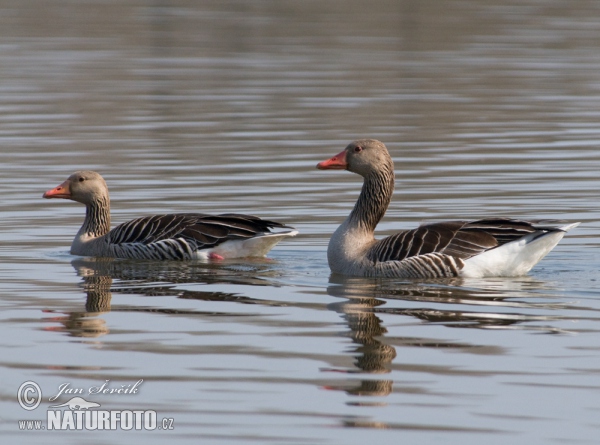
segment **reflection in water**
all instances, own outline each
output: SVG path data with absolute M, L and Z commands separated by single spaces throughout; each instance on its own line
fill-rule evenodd
M 383 308 L 377 311 L 381 313 L 409 315 L 433 323 L 439 323 L 449 327 L 496 329 L 518 329 L 533 330 L 548 333 L 557 333 L 565 331 L 546 323 L 564 319 L 563 315 L 549 315 L 547 312 L 570 308 L 567 304 L 557 303 L 552 295 L 543 293 L 545 289 L 553 289 L 546 282 L 527 276 L 519 278 L 477 279 L 472 280 L 458 279 L 442 281 L 436 285 L 410 284 L 392 288 L 388 284 L 379 290 L 379 296 L 391 300 L 404 300 L 414 302 L 440 303 L 450 305 L 456 305 L 456 309 L 424 308 Z M 464 310 L 465 306 L 482 307 L 489 309 L 485 311 Z
M 147 296 L 173 296 L 178 298 L 208 301 L 227 301 L 248 304 L 278 305 L 282 303 L 266 300 L 261 300 L 226 292 L 194 291 L 178 289 L 176 285 L 180 283 L 209 284 L 238 284 L 258 286 L 274 286 L 268 279 L 274 276 L 269 267 L 269 260 L 258 259 L 250 265 L 241 266 L 233 263 L 225 266 L 198 262 L 167 262 L 123 260 L 108 258 L 95 258 L 87 257 L 73 260 L 72 265 L 82 279 L 81 285 L 86 295 L 85 311 L 75 311 L 49 319 L 61 323 L 64 327 L 48 329 L 54 331 L 67 331 L 71 336 L 84 337 L 98 337 L 109 333 L 109 329 L 100 315 L 109 311 L 136 312 L 148 312 L 170 314 L 187 314 L 224 315 L 231 316 L 235 314 L 224 312 L 208 312 L 152 307 L 144 308 L 121 305 L 111 308 L 112 293 L 137 294 Z M 265 278 L 256 277 L 257 273 L 263 274 Z
M 339 285 L 329 286 L 328 294 L 352 299 L 359 297 L 377 299 L 384 302 L 402 300 L 413 303 L 436 303 L 436 308 L 416 307 L 412 304 L 408 307 L 378 307 L 384 304 L 373 305 L 372 312 L 377 313 L 408 315 L 430 322 L 443 324 L 448 327 L 494 328 L 503 327 L 538 330 L 554 333 L 563 331 L 552 326 L 516 326 L 528 322 L 546 322 L 565 319 L 561 316 L 535 313 L 530 313 L 532 309 L 537 311 L 553 311 L 570 308 L 568 304 L 554 302 L 552 296 L 544 293 L 544 288 L 553 289 L 544 282 L 528 276 L 515 279 L 484 279 L 478 280 L 454 279 L 429 281 L 425 283 L 419 282 L 399 282 L 391 280 L 358 280 L 332 275 L 331 282 Z M 476 307 L 487 307 L 488 311 L 468 311 L 463 309 L 466 305 Z M 439 304 L 452 306 L 456 305 L 457 309 L 440 309 Z M 542 301 L 523 301 L 524 297 L 530 300 L 534 298 Z M 507 308 L 514 310 L 518 308 L 518 312 L 507 312 Z
M 5 387 L 0 412 L 12 430 L 25 411 L 15 408 L 15 383 L 31 378 L 45 389 L 67 380 L 78 384 L 143 377 L 153 381 L 138 401 L 164 415 L 175 414 L 177 426 L 168 438 L 184 444 L 203 438 L 212 443 L 335 443 L 364 441 L 434 443 L 515 442 L 542 443 L 594 443 L 598 435 L 597 367 L 599 323 L 598 266 L 600 262 L 598 112 L 600 96 L 600 3 L 589 1 L 434 1 L 324 2 L 307 1 L 203 2 L 134 1 L 90 2 L 3 1 L 0 10 L 2 180 L 6 191 L 2 204 L 2 371 Z M 380 233 L 395 231 L 394 219 L 410 227 L 426 221 L 508 214 L 514 217 L 562 218 L 585 222 L 534 275 L 549 280 L 413 283 L 390 281 L 325 282 L 329 276 L 324 250 L 330 236 L 355 200 L 357 186 L 349 176 L 323 177 L 313 167 L 324 151 L 357 137 L 376 136 L 388 142 L 402 168 L 398 199 Z M 292 221 L 306 235 L 294 243 L 301 253 L 279 251 L 294 258 L 282 277 L 272 277 L 271 267 L 210 266 L 114 263 L 103 276 L 99 265 L 86 265 L 93 278 L 77 265 L 80 305 L 71 306 L 74 271 L 64 269 L 64 243 L 78 211 L 49 212 L 41 203 L 39 182 L 50 182 L 85 165 L 111 175 L 118 220 L 165 211 L 220 213 L 245 210 Z M 61 333 L 39 332 L 39 308 L 58 308 L 64 323 L 45 322 Z M 179 309 L 225 311 L 230 317 L 195 315 L 167 315 Z M 332 383 L 357 394 L 389 394 L 371 398 L 315 389 Z M 537 328 L 549 333 L 572 328 L 577 336 L 529 335 Z M 347 407 L 344 403 L 362 404 L 389 402 L 388 408 Z M 156 435 L 131 433 L 149 444 L 160 443 Z M 319 366 L 342 369 L 347 373 L 314 373 Z M 475 427 L 490 427 L 507 434 L 492 436 Z M 381 345 L 394 348 L 398 356 L 391 361 Z M 267 316 L 237 317 L 247 309 Z M 117 440 L 94 434 L 95 442 Z M 100 335 L 92 340 L 69 336 Z M 202 286 L 210 278 L 220 286 Z
M 389 373 L 391 363 L 397 355 L 394 347 L 379 340 L 387 331 L 380 318 L 375 315 L 374 309 L 387 303 L 374 295 L 372 281 L 359 278 L 340 277 L 344 279 L 341 286 L 329 286 L 327 290 L 329 295 L 343 297 L 344 301 L 337 303 L 331 304 L 327 307 L 341 314 L 347 322 L 350 329 L 350 337 L 358 346 L 352 351 L 356 358 L 355 365 L 362 373 L 376 374 Z M 351 395 L 366 396 L 388 396 L 392 391 L 394 381 L 386 379 L 362 379 L 350 387 L 329 387 L 333 389 L 341 389 Z
M 76 268 L 78 275 L 82 277 L 82 287 L 87 295 L 85 307 L 85 311 L 76 311 L 70 312 L 62 316 L 51 317 L 51 321 L 62 323 L 62 328 L 55 328 L 48 329 L 54 331 L 66 331 L 71 335 L 77 337 L 99 337 L 108 334 L 109 330 L 104 319 L 100 318 L 100 315 L 111 311 L 111 294 L 110 290 L 112 283 L 112 278 L 104 272 L 112 259 L 97 258 L 99 259 L 89 259 L 88 263 L 98 267 L 87 267 L 83 260 L 74 260 L 72 264 Z
M 350 337 L 358 346 L 352 351 L 356 358 L 355 365 L 361 372 L 375 374 L 390 373 L 389 366 L 396 356 L 396 351 L 394 347 L 383 343 L 376 338 L 381 336 L 387 332 L 381 321 L 373 312 L 374 307 L 385 304 L 384 301 L 367 296 L 354 295 L 350 293 L 345 296 L 348 300 L 329 305 L 328 308 L 342 314 L 350 329 Z M 350 388 L 343 388 L 349 395 L 384 396 L 391 393 L 393 384 L 392 380 L 378 379 L 362 379 L 356 385 Z
M 568 308 L 568 306 L 551 301 L 551 297 L 542 293 L 547 284 L 534 278 L 470 280 L 457 279 L 422 282 L 401 282 L 385 279 L 370 279 L 346 277 L 333 274 L 330 278 L 330 285 L 327 289 L 328 295 L 344 299 L 327 307 L 341 314 L 348 324 L 351 339 L 358 345 L 352 352 L 356 356 L 355 365 L 358 370 L 344 372 L 359 372 L 373 374 L 388 373 L 397 354 L 390 341 L 403 347 L 438 348 L 455 348 L 483 354 L 502 354 L 501 348 L 484 347 L 470 344 L 461 344 L 425 338 L 405 338 L 383 339 L 387 331 L 377 314 L 411 316 L 430 323 L 438 323 L 450 327 L 497 329 L 503 328 L 537 330 L 548 333 L 557 333 L 566 331 L 550 325 L 533 325 L 529 323 L 548 322 L 565 319 L 559 316 L 528 312 L 534 309 L 538 312 Z M 346 386 L 328 387 L 332 389 L 343 390 L 352 395 L 385 396 L 391 393 L 393 384 L 392 380 L 365 379 L 350 387 Z M 467 311 L 463 309 L 465 305 L 486 307 L 486 311 Z M 435 304 L 435 308 L 413 307 L 415 302 Z M 526 302 L 519 299 L 533 297 L 545 299 L 539 302 Z M 456 305 L 457 309 L 441 310 L 439 304 Z M 409 307 L 399 307 L 395 304 L 399 300 L 406 301 Z M 507 308 L 519 309 L 519 312 L 507 312 Z

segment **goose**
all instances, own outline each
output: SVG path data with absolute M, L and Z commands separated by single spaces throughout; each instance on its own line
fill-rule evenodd
M 381 240 L 374 239 L 374 231 L 389 206 L 394 188 L 394 164 L 385 145 L 380 140 L 362 139 L 350 143 L 343 151 L 333 157 L 318 164 L 317 169 L 347 170 L 362 176 L 364 181 L 359 197 L 351 213 L 331 237 L 327 252 L 329 267 L 334 274 L 369 277 L 422 278 L 464 277 L 469 278 L 500 277 L 511 277 L 524 275 L 548 253 L 554 248 L 568 230 L 576 227 L 579 223 L 557 226 L 551 222 L 522 220 L 505 218 L 493 218 L 470 221 L 452 221 L 423 224 L 415 229 L 402 231 Z
M 261 219 L 255 216 L 239 214 L 228 214 L 212 215 L 193 213 L 165 214 L 141 217 L 122 224 L 111 230 L 110 202 L 108 188 L 105 181 L 99 173 L 92 171 L 77 171 L 61 184 L 43 194 L 43 198 L 61 198 L 76 201 L 86 206 L 86 217 L 71 246 L 70 254 L 82 256 L 166 260 L 186 260 L 191 259 L 216 260 L 245 257 L 261 257 L 266 255 L 274 245 L 286 237 L 294 236 L 299 232 L 292 227 L 276 222 Z

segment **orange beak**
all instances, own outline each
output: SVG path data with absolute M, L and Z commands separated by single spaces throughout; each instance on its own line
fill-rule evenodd
M 332 158 L 325 161 L 323 161 L 317 164 L 317 169 L 347 169 L 348 165 L 346 159 L 346 150 L 344 150 Z
M 66 180 L 61 184 L 53 189 L 49 190 L 43 194 L 43 198 L 58 198 L 71 199 L 71 194 L 69 184 L 69 180 Z

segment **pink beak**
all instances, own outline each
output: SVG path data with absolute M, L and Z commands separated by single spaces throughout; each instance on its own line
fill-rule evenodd
M 317 169 L 347 169 L 348 165 L 346 159 L 346 150 L 344 150 L 332 158 L 321 162 L 317 164 Z
M 66 180 L 61 184 L 53 189 L 49 190 L 43 194 L 43 198 L 58 198 L 71 199 L 71 194 L 69 184 L 69 180 Z

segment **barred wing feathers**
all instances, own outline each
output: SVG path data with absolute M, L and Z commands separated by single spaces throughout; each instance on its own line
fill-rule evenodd
M 472 221 L 454 221 L 426 224 L 416 229 L 404 231 L 378 241 L 370 250 L 368 254 L 369 259 L 375 262 L 400 261 L 410 258 L 433 253 L 441 253 L 461 260 L 465 260 L 505 244 L 522 238 L 528 235 L 537 233 L 541 236 L 549 232 L 561 231 L 561 229 L 551 226 L 543 226 L 533 222 L 501 218 Z
M 108 243 L 113 244 L 150 244 L 173 239 L 184 239 L 196 249 L 203 249 L 212 247 L 229 240 L 250 238 L 263 234 L 269 234 L 273 228 L 291 228 L 279 223 L 261 219 L 255 216 L 235 214 L 209 215 L 200 214 L 165 214 L 138 218 L 122 224 L 114 228 L 108 235 Z

